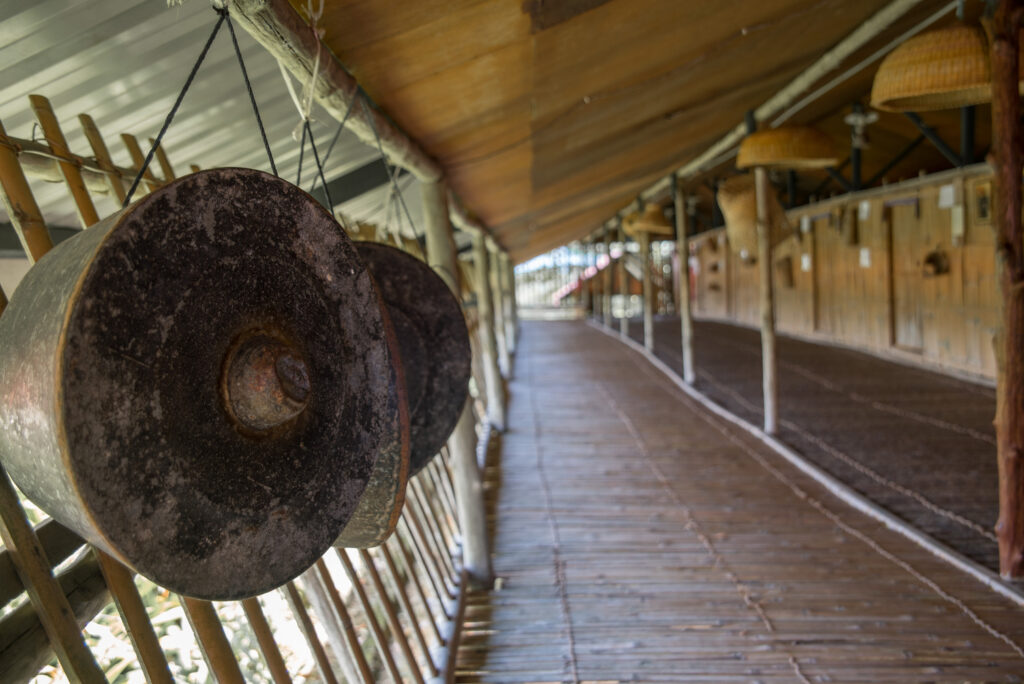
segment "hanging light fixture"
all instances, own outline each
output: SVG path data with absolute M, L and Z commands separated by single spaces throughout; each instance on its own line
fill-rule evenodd
M 959 22 L 954 25 L 920 34 L 909 39 L 887 55 L 880 65 L 874 80 L 871 96 L 871 104 L 874 108 L 890 111 L 923 111 L 955 108 L 985 103 L 991 101 L 991 73 L 987 41 L 983 30 L 979 27 Z
M 741 142 L 736 165 L 740 169 L 760 166 L 768 168 L 799 169 L 821 168 L 838 165 L 838 155 L 834 141 L 826 134 L 811 126 L 786 126 L 760 131 L 750 134 Z

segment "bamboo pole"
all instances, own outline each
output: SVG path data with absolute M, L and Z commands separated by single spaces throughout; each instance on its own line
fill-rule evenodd
M 181 596 L 179 597 L 188 620 L 196 637 L 202 653 L 214 677 L 219 684 L 246 684 L 230 644 L 227 639 L 212 603 L 208 601 Z
M 684 382 L 690 385 L 695 384 L 695 374 L 693 352 L 693 324 L 689 272 L 689 257 L 687 201 L 685 194 L 679 186 L 678 178 L 673 174 L 672 181 L 672 188 L 675 213 L 675 220 L 677 251 L 679 262 L 679 277 L 677 306 L 681 323 L 681 345 Z
M 503 382 L 498 363 L 498 351 L 495 330 L 493 307 L 493 299 L 490 286 L 488 250 L 483 235 L 475 235 L 473 239 L 473 250 L 477 289 L 476 296 L 478 316 L 478 330 L 486 390 L 488 419 L 492 426 L 500 432 L 504 432 L 506 414 Z
M 992 113 L 992 151 L 995 169 L 994 216 L 997 232 L 997 261 L 1000 266 L 1003 298 L 1002 351 L 998 379 L 996 424 L 998 453 L 1000 515 L 996 527 L 1000 551 L 1000 572 L 1006 579 L 1024 576 L 1024 234 L 1021 222 L 1021 176 L 1022 170 L 1018 60 L 1019 56 L 1019 33 L 1024 6 L 1020 0 L 1001 0 L 990 23 L 993 90 Z
M 420 183 L 423 203 L 425 245 L 428 264 L 433 268 L 446 283 L 455 295 L 459 297 L 458 269 L 452 229 L 448 214 L 447 191 L 443 181 Z
M 501 255 L 497 244 L 488 238 L 486 242 L 488 253 L 488 275 L 492 298 L 493 332 L 497 347 L 498 363 L 502 378 L 509 378 L 511 369 L 509 351 L 506 336 L 504 301 L 504 282 L 500 272 Z
M 319 577 L 320 585 L 326 593 L 335 617 L 341 626 L 344 642 L 347 646 L 349 656 L 358 668 L 358 675 L 362 684 L 373 684 L 373 677 L 348 610 L 334 583 L 329 571 L 322 557 L 316 561 L 315 567 Z
M 17 233 L 30 264 L 34 263 L 54 246 L 39 208 L 32 193 L 21 164 L 16 145 L 8 136 L 0 123 L 0 189 L 4 207 Z
M 377 619 L 376 614 L 363 585 L 349 557 L 346 549 L 335 548 L 335 552 L 355 593 L 356 599 L 363 611 L 366 623 L 377 651 L 384 663 L 387 671 L 394 682 L 401 682 L 401 676 L 385 635 Z
M 316 633 L 315 628 L 304 605 L 303 600 L 294 582 L 289 582 L 284 588 L 284 592 L 293 614 L 305 638 L 316 663 L 319 673 L 325 684 L 339 684 L 332 669 L 326 652 Z
M 255 636 L 261 653 L 275 684 L 290 684 L 292 681 L 279 648 L 274 638 L 272 631 L 263 611 L 258 598 L 252 597 L 242 601 L 242 606 Z
M 395 606 L 388 595 L 372 558 L 366 549 L 360 549 L 358 553 L 363 567 L 376 594 L 379 604 L 383 608 L 389 628 L 405 660 L 407 668 L 412 674 L 416 684 L 425 684 L 424 680 L 409 641 L 401 624 Z M 416 621 L 413 615 L 411 620 Z M 429 662 L 429 654 L 426 658 Z
M 87 139 L 91 146 L 97 162 L 105 172 L 110 191 L 120 203 L 125 199 L 126 193 L 124 182 L 117 168 L 113 163 L 107 146 L 91 116 L 87 114 L 79 114 L 79 120 Z
M 760 305 L 761 321 L 764 421 L 764 431 L 770 435 L 775 435 L 777 428 L 777 398 L 775 321 L 774 308 L 774 295 L 772 277 L 772 254 L 770 218 L 768 212 L 768 195 L 769 189 L 766 170 L 762 167 L 754 168 L 757 212 L 758 262 L 760 282 Z
M 75 202 L 82 228 L 87 228 L 99 221 L 99 216 L 90 197 L 80 170 L 75 164 L 65 161 L 59 161 L 59 167 L 69 191 Z M 48 99 L 39 95 L 30 95 L 30 101 L 51 152 L 58 157 L 67 158 L 70 154 L 66 141 Z
M 514 267 L 511 262 L 511 258 L 508 252 L 502 252 L 500 256 L 501 272 L 504 285 L 504 297 L 503 301 L 505 308 L 505 337 L 509 355 L 514 356 L 517 344 L 518 325 L 515 301 L 516 295 Z
M 131 134 L 123 133 L 121 137 L 132 159 L 136 174 L 143 166 L 145 162 L 145 156 L 135 136 Z M 143 180 L 148 191 L 151 192 L 161 186 L 161 184 L 153 173 L 151 166 L 146 168 L 143 174 Z

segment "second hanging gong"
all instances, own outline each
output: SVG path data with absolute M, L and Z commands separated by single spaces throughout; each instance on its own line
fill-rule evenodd
M 453 430 L 467 400 L 471 353 L 467 328 L 460 304 L 444 281 L 424 262 L 396 248 L 376 243 L 356 242 L 358 254 L 378 286 L 396 335 L 407 388 L 411 430 L 410 476 L 422 469 L 441 448 Z

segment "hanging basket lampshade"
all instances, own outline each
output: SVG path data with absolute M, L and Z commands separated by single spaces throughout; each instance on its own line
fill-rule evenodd
M 871 97 L 871 106 L 888 111 L 919 111 L 947 109 L 984 103 L 991 100 L 991 74 L 987 40 L 981 27 L 958 23 L 954 25 L 914 36 L 889 53 L 880 65 L 874 80 Z
M 730 249 L 746 260 L 757 255 L 757 220 L 756 197 L 754 179 L 752 175 L 746 174 L 732 177 L 721 183 L 718 189 L 718 202 L 726 223 L 726 232 Z M 772 244 L 776 245 L 792 233 L 783 209 L 773 192 L 768 199 L 768 204 Z
M 641 233 L 665 236 L 674 236 L 674 228 L 665 217 L 662 208 L 656 204 L 648 204 L 642 213 L 634 212 L 625 217 L 623 221 L 623 227 L 627 234 L 637 239 Z
M 785 126 L 773 129 L 768 129 L 750 134 L 741 143 L 737 159 L 737 168 L 761 167 L 791 169 L 814 169 L 837 165 L 838 155 L 834 141 L 826 134 L 811 126 Z

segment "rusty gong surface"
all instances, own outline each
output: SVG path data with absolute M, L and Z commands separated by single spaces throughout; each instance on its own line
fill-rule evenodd
M 247 169 L 216 169 L 181 178 L 56 248 L 29 272 L 0 321 L 0 428 L 0 456 L 20 487 L 49 513 L 154 581 L 182 594 L 211 599 L 231 599 L 263 593 L 300 574 L 322 554 L 351 520 L 380 453 L 401 450 L 401 420 L 384 319 L 372 281 L 343 230 L 310 196 L 281 179 Z
M 376 283 L 387 308 L 397 339 L 407 387 L 411 428 L 411 474 L 415 474 L 427 464 L 449 437 L 461 413 L 468 395 L 468 385 L 471 369 L 471 352 L 467 328 L 459 303 L 445 283 L 426 263 L 394 247 L 370 242 L 356 242 L 358 253 Z

